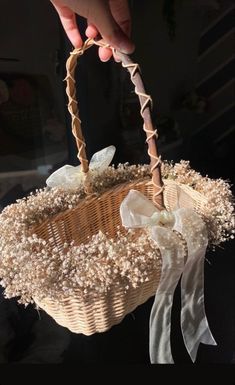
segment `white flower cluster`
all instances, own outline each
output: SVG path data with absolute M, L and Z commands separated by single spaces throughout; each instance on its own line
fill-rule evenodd
M 59 249 L 55 244 L 53 239 L 47 241 L 33 234 L 33 229 L 54 215 L 72 208 L 85 199 L 85 193 L 82 186 L 75 190 L 66 190 L 61 188 L 43 189 L 5 208 L 0 215 L 0 283 L 5 289 L 5 297 L 19 297 L 19 302 L 26 304 L 32 302 L 34 298 L 42 299 L 46 297 L 51 297 L 59 300 L 69 295 L 92 296 L 107 292 L 114 285 L 123 285 L 127 290 L 130 286 L 135 287 L 148 280 L 152 270 L 161 266 L 160 252 L 145 230 L 131 230 L 125 231 L 118 229 L 115 239 L 111 239 L 107 234 L 98 233 L 92 237 L 84 244 L 65 243 Z M 213 180 L 207 177 L 203 177 L 189 167 L 189 163 L 183 161 L 174 165 L 165 163 L 162 168 L 163 178 L 173 179 L 190 186 L 208 198 L 208 203 L 202 215 L 207 224 L 210 243 L 217 244 L 233 237 L 234 229 L 234 216 L 232 195 L 229 184 L 221 179 Z M 95 176 L 91 182 L 93 191 L 98 195 L 118 184 L 150 178 L 150 169 L 148 165 L 137 165 L 131 166 L 124 164 L 117 167 L 108 167 L 102 175 Z
M 148 280 L 154 269 L 160 268 L 161 264 L 160 253 L 156 246 L 147 233 L 143 231 L 137 235 L 134 231 L 128 230 L 125 234 L 118 232 L 115 240 L 100 232 L 89 239 L 87 243 L 77 246 L 72 243 L 63 245 L 60 249 L 54 245 L 53 238 L 47 242 L 34 235 L 27 237 L 22 237 L 20 242 L 16 245 L 12 243 L 5 245 L 0 265 L 1 285 L 5 286 L 5 295 L 8 298 L 20 296 L 19 303 L 29 304 L 35 298 L 40 300 L 47 297 L 60 301 L 65 297 L 74 295 L 83 297 L 96 296 L 100 293 L 105 293 L 114 285 L 124 285 L 127 291 L 130 286 L 135 287 Z
M 207 201 L 200 214 L 207 225 L 209 241 L 211 245 L 218 245 L 227 240 L 234 238 L 235 228 L 234 203 L 234 198 L 229 183 L 222 179 L 212 179 L 207 176 L 205 178 L 199 173 L 191 169 L 188 161 L 182 161 L 175 164 L 168 163 L 164 164 L 164 177 L 175 180 L 182 184 L 188 185 L 206 197 Z

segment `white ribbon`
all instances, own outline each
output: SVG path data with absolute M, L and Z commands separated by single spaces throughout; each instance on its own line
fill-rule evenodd
M 200 342 L 213 345 L 217 345 L 211 333 L 206 317 L 204 303 L 204 278 L 203 274 L 204 266 L 204 259 L 208 242 L 206 226 L 202 219 L 190 208 L 178 208 L 172 212 L 160 211 L 142 194 L 132 189 L 120 205 L 120 211 L 122 223 L 125 227 L 132 228 L 150 227 L 151 231 L 151 236 L 158 246 L 161 252 L 162 258 L 162 270 L 161 279 L 156 294 L 150 317 L 150 335 L 149 346 L 151 363 L 173 363 L 170 343 L 171 321 L 171 314 L 174 292 L 182 273 L 181 286 L 181 326 L 184 342 L 191 359 L 195 361 L 199 344 Z M 176 232 L 181 233 L 187 244 L 187 260 L 185 264 L 185 252 L 182 241 L 180 242 Z
M 85 175 L 81 168 L 81 165 L 78 166 L 64 165 L 49 176 L 46 181 L 47 186 L 52 187 L 62 187 L 68 189 L 78 188 L 84 182 Z M 112 160 L 116 150 L 114 146 L 109 146 L 95 153 L 92 157 L 89 164 L 89 175 L 93 176 L 102 173 L 110 164 Z

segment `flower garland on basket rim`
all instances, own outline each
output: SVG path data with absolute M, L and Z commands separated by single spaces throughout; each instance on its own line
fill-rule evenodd
M 181 326 L 186 347 L 194 362 L 199 342 L 215 344 L 207 322 L 204 307 L 203 280 L 203 263 L 207 245 L 217 244 L 233 236 L 234 230 L 233 200 L 229 184 L 221 179 L 211 180 L 190 169 L 188 162 L 182 161 L 176 165 L 161 161 L 154 146 L 156 132 L 151 125 L 149 106 L 151 99 L 145 92 L 139 81 L 138 65 L 131 63 L 129 58 L 118 52 L 123 64 L 129 71 L 140 101 L 151 161 L 151 165 L 120 165 L 116 168 L 110 166 L 115 150 L 113 145 L 96 153 L 88 165 L 75 97 L 74 78 L 77 57 L 94 44 L 101 45 L 105 44 L 88 39 L 82 48 L 74 50 L 67 63 L 67 91 L 69 98 L 69 108 L 72 118 L 72 130 L 78 146 L 81 165 L 75 167 L 66 165 L 51 175 L 47 181 L 48 187 L 7 207 L 0 216 L 1 229 L 0 242 L 0 278 L 6 297 L 19 297 L 19 303 L 35 302 L 52 316 L 57 322 L 73 331 L 89 334 L 106 330 L 123 319 L 127 313 L 156 293 L 150 319 L 150 362 L 173 362 L 170 346 L 170 316 L 174 291 L 181 274 L 182 298 Z M 128 305 L 123 313 L 106 315 L 106 324 L 102 323 L 104 308 L 98 304 L 111 298 L 115 305 L 119 300 L 114 293 L 119 293 L 124 304 L 130 292 L 136 294 L 144 286 L 149 290 L 132 305 Z M 102 316 L 86 329 L 74 324 L 84 307 L 86 312 L 92 305 Z M 70 308 L 75 314 L 70 324 L 65 319 Z M 109 224 L 97 218 L 101 209 Z M 105 207 L 106 201 L 103 197 L 111 200 L 111 211 Z M 84 209 L 85 216 L 80 222 L 77 218 Z M 187 324 L 194 319 L 189 333 Z M 85 323 L 83 313 L 79 323 Z M 191 288 L 193 275 L 195 288 Z M 109 307 L 105 304 L 105 313 Z

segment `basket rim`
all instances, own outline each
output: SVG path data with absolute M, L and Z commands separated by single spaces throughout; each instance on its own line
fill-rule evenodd
M 58 220 L 69 212 L 73 213 L 73 212 L 78 210 L 81 206 L 85 205 L 89 205 L 93 203 L 94 201 L 98 201 L 105 195 L 110 193 L 110 191 L 117 192 L 123 188 L 125 186 L 137 186 L 142 184 L 146 182 L 151 184 L 151 180 L 150 177 L 146 177 L 146 178 L 134 180 L 127 182 L 120 183 L 116 185 L 106 189 L 100 193 L 92 193 L 81 198 L 75 206 L 71 208 L 67 208 L 66 210 L 59 211 L 59 212 L 48 216 L 48 218 L 46 219 L 41 223 L 35 225 L 35 226 L 31 227 L 32 231 L 29 232 L 33 235 L 33 229 L 40 228 L 41 226 L 45 226 L 48 223 L 55 220 Z
M 110 193 L 110 191 L 117 192 L 125 186 L 129 186 L 129 187 L 133 186 L 137 187 L 144 183 L 152 185 L 151 178 L 147 176 L 146 178 L 134 180 L 133 181 L 120 183 L 116 185 L 106 189 L 100 193 L 92 193 L 81 198 L 76 205 L 76 206 L 62 210 L 54 214 L 50 215 L 41 223 L 39 223 L 30 228 L 30 234 L 33 234 L 36 228 L 37 230 L 41 227 L 46 225 L 52 221 L 59 220 L 63 217 L 69 212 L 73 213 L 73 212 L 78 210 L 82 206 L 87 205 L 91 205 L 93 202 L 98 201 L 105 195 Z M 206 206 L 208 199 L 204 195 L 197 191 L 193 189 L 193 187 L 176 182 L 178 181 L 163 178 L 163 182 L 165 186 L 172 186 L 177 185 L 188 193 L 193 192 L 193 194 L 198 200 L 203 201 Z

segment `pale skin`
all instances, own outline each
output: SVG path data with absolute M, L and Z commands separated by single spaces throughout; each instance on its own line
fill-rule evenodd
M 99 36 L 103 38 L 112 47 L 124 53 L 129 54 L 134 51 L 134 43 L 130 40 L 131 26 L 131 18 L 128 4 L 128 0 L 50 0 L 54 6 L 58 14 L 64 29 L 73 46 L 77 48 L 81 47 L 83 43 L 76 20 L 76 14 L 84 17 L 87 21 L 87 27 L 85 33 L 88 38 L 96 38 Z M 99 47 L 99 56 L 102 61 L 108 61 L 112 55 L 112 50 L 107 48 L 103 48 Z

